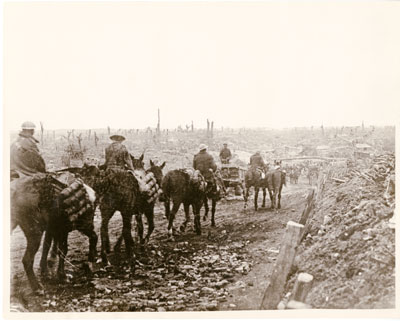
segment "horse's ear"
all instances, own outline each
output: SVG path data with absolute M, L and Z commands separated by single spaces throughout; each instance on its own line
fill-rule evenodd
M 150 166 L 153 167 L 154 165 L 153 161 L 150 159 Z
M 162 170 L 166 164 L 165 160 L 160 167 Z
M 139 160 L 142 161 L 143 161 L 144 157 L 144 153 L 140 156 Z

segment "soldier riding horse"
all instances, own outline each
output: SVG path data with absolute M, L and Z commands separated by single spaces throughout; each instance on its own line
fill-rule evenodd
M 249 194 L 249 190 L 253 185 L 255 190 L 254 203 L 255 211 L 258 211 L 258 195 L 260 187 L 263 191 L 263 198 L 262 207 L 265 207 L 266 189 L 268 189 L 271 202 L 271 209 L 275 208 L 280 209 L 281 192 L 282 188 L 285 183 L 285 173 L 281 169 L 281 164 L 276 162 L 275 163 L 275 169 L 269 170 L 265 164 L 259 152 L 258 152 L 250 158 L 250 168 L 245 175 L 245 189 L 244 198 L 245 202 L 244 207 L 246 210 Z

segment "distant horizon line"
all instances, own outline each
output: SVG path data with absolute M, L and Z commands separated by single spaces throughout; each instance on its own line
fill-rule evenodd
M 324 125 L 309 125 L 307 126 L 296 126 L 274 127 L 253 126 L 251 127 L 244 126 L 240 127 L 223 127 L 225 126 L 214 127 L 214 131 L 220 132 L 224 130 L 240 130 L 244 129 L 257 130 L 277 130 L 300 129 L 319 129 L 323 126 L 324 129 L 349 128 L 362 128 L 362 125 L 332 125 L 328 126 Z M 68 131 L 75 130 L 73 131 L 103 130 L 107 131 L 109 127 L 85 128 L 51 128 L 49 129 L 45 127 L 43 131 Z M 142 131 L 150 129 L 151 130 L 155 130 L 158 128 L 149 126 L 140 128 L 125 128 L 121 127 L 119 128 L 110 126 L 110 131 L 138 130 Z M 369 124 L 363 126 L 366 128 L 375 127 L 373 128 L 396 127 L 396 124 L 391 124 L 379 125 Z M 172 128 L 161 128 L 161 131 L 167 130 L 171 130 L 173 131 L 178 130 L 179 126 Z M 207 130 L 207 127 L 194 127 L 194 130 Z M 180 126 L 182 130 L 191 132 L 191 128 L 188 130 L 184 127 Z M 15 131 L 19 131 L 20 128 L 16 129 L 10 129 L 10 132 Z M 38 126 L 35 130 L 36 132 L 40 132 L 40 127 Z

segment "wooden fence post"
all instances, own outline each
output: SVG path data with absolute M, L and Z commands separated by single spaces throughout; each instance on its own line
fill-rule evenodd
M 296 251 L 304 226 L 295 222 L 289 221 L 287 224 L 286 231 L 283 238 L 283 244 L 282 244 L 270 278 L 269 283 L 264 294 L 260 308 L 260 309 L 267 310 L 276 309 L 278 304 L 280 301 L 285 287 L 286 281 L 295 257 Z
M 293 293 L 292 297 L 291 295 L 291 300 L 292 300 L 305 303 L 306 298 L 308 294 L 312 287 L 313 281 L 313 276 L 307 273 L 299 273 L 298 277 L 294 286 Z
M 303 211 L 302 215 L 300 219 L 299 224 L 305 225 L 308 219 L 310 213 L 314 206 L 315 188 L 313 188 L 309 193 L 307 197 L 306 206 Z

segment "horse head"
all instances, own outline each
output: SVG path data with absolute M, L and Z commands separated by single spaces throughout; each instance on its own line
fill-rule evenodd
M 144 164 L 143 160 L 144 158 L 144 154 L 143 154 L 137 159 L 132 155 L 130 153 L 130 155 L 134 169 L 143 169 L 144 171 Z
M 166 162 L 164 162 L 159 166 L 152 161 L 151 159 L 150 162 L 150 168 L 145 171 L 153 173 L 154 176 L 158 185 L 161 186 L 162 181 L 163 177 L 163 173 L 162 171 L 165 166 Z

